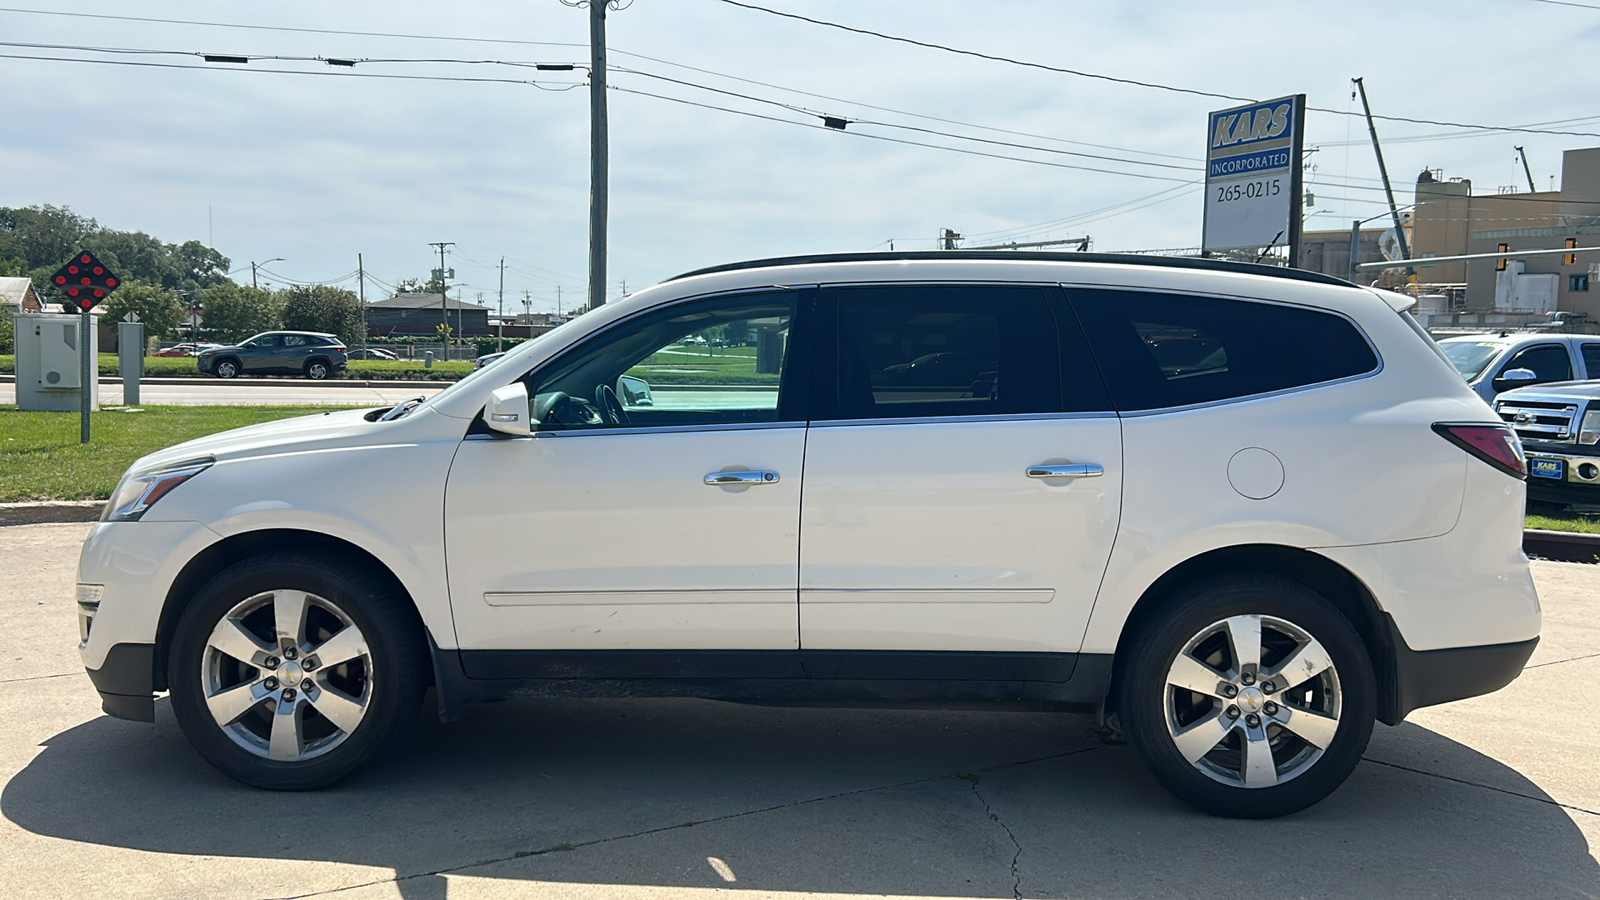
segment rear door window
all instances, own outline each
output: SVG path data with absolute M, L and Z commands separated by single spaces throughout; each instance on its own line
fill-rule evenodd
M 1600 378 L 1600 343 L 1588 342 L 1581 345 L 1581 353 L 1588 378 L 1593 379 Z
M 1049 309 L 1045 289 L 1025 286 L 956 285 L 844 286 L 825 291 L 825 303 L 834 310 L 836 340 L 825 343 L 831 359 L 818 366 L 833 382 L 819 385 L 818 418 L 863 419 L 965 416 L 1056 412 L 1062 410 L 1062 381 L 1055 321 Z
M 1130 411 L 1160 409 L 1239 398 L 1334 381 L 1375 371 L 1380 362 L 1362 333 L 1343 316 L 1307 308 L 1255 301 L 1115 289 L 1074 289 L 1067 294 L 1081 321 L 1117 408 Z

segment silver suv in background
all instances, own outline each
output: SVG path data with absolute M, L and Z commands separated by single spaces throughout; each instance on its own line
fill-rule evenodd
M 273 331 L 256 335 L 236 345 L 215 348 L 201 352 L 196 358 L 199 372 L 226 379 L 249 375 L 301 375 L 314 380 L 323 380 L 348 367 L 346 346 L 335 336 L 327 333 L 288 331 Z

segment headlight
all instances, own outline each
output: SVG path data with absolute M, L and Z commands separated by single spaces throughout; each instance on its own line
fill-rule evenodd
M 1591 409 L 1586 411 L 1582 419 L 1579 435 L 1579 444 L 1593 445 L 1600 442 L 1600 409 Z
M 214 457 L 205 457 L 180 462 L 138 474 L 125 476 L 116 489 L 102 516 L 102 521 L 134 521 L 139 519 L 151 506 L 176 487 L 208 468 L 215 462 Z

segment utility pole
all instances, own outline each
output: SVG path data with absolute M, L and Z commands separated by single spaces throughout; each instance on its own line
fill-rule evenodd
M 1531 192 L 1538 192 L 1534 183 L 1524 147 L 1519 146 L 1514 147 L 1520 157 Z
M 445 359 L 449 360 L 448 314 L 446 275 L 447 271 L 445 266 L 446 248 L 454 245 L 454 242 L 430 242 L 430 246 L 438 247 L 440 263 L 438 271 L 438 279 L 441 290 L 441 324 L 446 331 L 445 342 Z
M 1378 138 L 1364 86 L 1363 79 L 1358 77 L 1351 80 L 1357 87 L 1363 104 L 1365 115 L 1391 214 L 1402 259 L 1411 260 L 1411 254 L 1382 154 Z M 1413 274 L 1414 270 L 1407 266 L 1407 275 Z
M 358 275 L 359 295 L 362 317 L 361 345 L 364 350 L 367 346 L 368 333 L 367 314 L 367 302 L 365 298 L 364 265 L 362 254 L 358 252 Z
M 500 273 L 498 295 L 499 318 L 500 326 L 497 332 L 497 352 L 503 352 L 503 331 L 504 309 L 504 283 L 505 261 L 503 256 L 500 263 Z
M 1360 220 L 1353 220 L 1351 232 L 1349 259 L 1349 280 L 1355 283 L 1357 274 L 1357 266 L 1359 262 Z
M 523 303 L 525 316 L 529 317 L 530 321 L 527 324 L 531 325 L 531 291 L 527 289 L 523 290 L 524 296 Z
M 254 261 L 251 262 L 252 280 L 252 288 L 258 288 L 257 277 L 257 272 L 258 264 Z M 277 261 L 286 261 L 282 258 L 275 258 L 264 261 L 258 265 L 262 266 Z
M 611 0 L 588 0 L 591 38 L 590 100 L 591 104 L 591 188 L 589 308 L 593 309 L 605 303 L 608 192 L 608 127 L 607 123 L 605 13 Z
M 954 250 L 958 248 L 956 242 L 961 240 L 963 236 L 951 229 L 946 228 L 941 231 L 939 247 L 943 250 Z
M 557 301 L 557 314 L 559 318 L 562 313 L 561 285 L 556 285 Z

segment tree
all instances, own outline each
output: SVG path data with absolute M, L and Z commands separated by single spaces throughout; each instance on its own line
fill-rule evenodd
M 283 324 L 284 329 L 333 333 L 348 345 L 361 343 L 364 325 L 360 301 L 354 293 L 346 289 L 320 286 L 293 286 L 280 292 L 284 303 Z
M 0 310 L 0 353 L 9 354 L 13 352 L 13 339 L 14 321 L 9 311 Z
M 402 279 L 396 285 L 396 293 L 415 293 L 438 294 L 443 292 L 444 286 L 440 280 L 430 277 L 429 281 L 423 282 L 415 278 Z
M 265 331 L 277 330 L 284 327 L 284 299 L 270 291 L 243 286 L 230 281 L 223 282 L 203 289 L 199 295 L 204 307 L 203 320 L 209 334 L 217 340 L 234 343 Z
M 77 215 L 65 207 L 44 206 L 21 208 L 0 208 L 0 261 L 11 267 L 16 259 L 24 263 L 23 273 L 31 276 L 37 284 L 46 284 L 50 276 L 80 248 L 92 251 L 125 281 L 140 281 L 177 291 L 192 291 L 224 281 L 229 261 L 224 255 L 193 240 L 175 246 L 140 231 L 121 231 L 101 227 L 95 220 Z
M 134 312 L 145 325 L 147 336 L 159 339 L 171 337 L 177 328 L 185 319 L 185 309 L 177 294 L 160 286 L 141 282 L 123 282 L 105 301 L 100 308 L 107 322 L 119 322 L 130 312 Z

